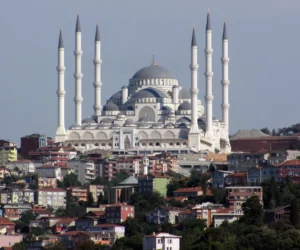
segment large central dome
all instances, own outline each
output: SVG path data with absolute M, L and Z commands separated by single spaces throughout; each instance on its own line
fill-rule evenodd
M 136 79 L 161 78 L 168 78 L 175 79 L 172 74 L 169 70 L 163 67 L 158 65 L 152 64 L 152 65 L 145 67 L 136 72 L 132 78 L 132 79 Z

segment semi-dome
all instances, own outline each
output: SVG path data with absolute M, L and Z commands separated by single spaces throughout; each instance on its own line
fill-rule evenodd
M 97 124 L 95 120 L 92 118 L 87 118 L 82 120 L 82 124 Z
M 117 105 L 111 102 L 107 103 L 103 108 L 103 111 L 119 111 L 119 109 Z
M 146 116 L 139 118 L 138 122 L 145 123 L 151 123 L 154 121 L 150 118 L 152 117 Z
M 101 120 L 100 123 L 101 124 L 110 124 L 114 121 L 113 120 L 109 118 L 105 118 Z
M 146 79 L 151 78 L 149 79 L 158 78 L 170 78 L 174 79 L 174 78 L 171 72 L 167 69 L 163 67 L 158 65 L 153 64 L 149 66 L 147 66 L 137 71 L 132 78 L 133 79 Z
M 153 128 L 163 128 L 164 124 L 162 123 L 156 123 L 151 126 Z
M 165 128 L 174 128 L 176 126 L 174 124 L 170 123 L 169 123 L 165 125 Z
M 117 92 L 110 97 L 109 100 L 111 101 L 120 100 L 122 97 L 122 93 L 123 92 L 119 91 Z
M 191 104 L 189 102 L 185 101 L 179 105 L 178 110 L 191 110 Z
M 190 124 L 191 122 L 191 120 L 187 117 L 183 117 L 179 118 L 176 122 L 176 124 L 182 124 L 180 123 Z
M 127 119 L 125 122 L 125 126 L 129 126 L 134 125 L 134 123 L 132 119 Z
M 81 129 L 82 127 L 80 125 L 74 124 L 70 126 L 70 129 Z

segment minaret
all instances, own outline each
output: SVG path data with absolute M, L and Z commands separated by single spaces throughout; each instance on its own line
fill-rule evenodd
M 198 125 L 198 112 L 197 108 L 198 108 L 197 104 L 198 100 L 198 68 L 199 66 L 197 62 L 197 45 L 196 40 L 195 29 L 193 29 L 191 45 L 191 62 L 190 66 L 191 72 L 191 91 L 190 89 L 191 95 L 192 117 L 192 121 L 188 137 L 189 147 L 194 148 L 198 150 L 200 150 L 200 135 Z
M 224 22 L 223 32 L 222 43 L 222 56 L 221 60 L 222 64 L 222 78 L 221 82 L 222 88 L 222 105 L 221 103 L 222 111 L 222 120 L 228 131 L 229 127 L 229 99 L 228 88 L 230 81 L 227 79 L 229 78 L 228 71 L 229 62 L 228 51 L 228 40 L 226 22 Z
M 60 30 L 59 40 L 58 47 L 58 64 L 57 68 L 58 76 L 58 88 L 57 92 L 58 102 L 58 128 L 57 128 L 55 141 L 58 142 L 63 142 L 66 135 L 64 120 L 64 116 L 65 111 L 64 102 L 65 91 L 64 84 L 64 73 L 65 69 L 64 60 L 64 46 L 63 42 L 62 31 Z
M 75 80 L 75 96 L 74 100 L 75 104 L 75 120 L 76 124 L 81 126 L 82 118 L 82 101 L 83 101 L 81 88 L 82 90 L 82 79 L 83 75 L 81 72 L 81 58 L 83 51 L 82 53 L 81 46 L 81 29 L 80 25 L 79 14 L 78 13 L 77 17 L 75 35 L 75 49 L 74 53 L 75 57 L 75 72 L 74 76 Z
M 102 115 L 101 114 L 101 108 L 102 110 L 101 103 L 101 89 L 102 85 L 101 78 L 101 62 L 102 64 L 101 55 L 101 48 L 100 35 L 98 25 L 98 23 L 97 22 L 95 37 L 95 48 L 94 67 L 94 111 L 96 116 Z
M 206 32 L 206 46 L 205 50 L 206 60 L 206 69 L 205 73 L 206 81 L 206 94 L 205 98 L 206 102 L 206 131 L 205 136 L 209 138 L 213 138 L 212 117 L 212 103 L 213 99 L 212 90 L 212 79 L 213 75 L 212 68 L 212 55 L 213 51 L 212 46 L 212 33 L 210 19 L 210 14 L 209 11 L 207 15 Z

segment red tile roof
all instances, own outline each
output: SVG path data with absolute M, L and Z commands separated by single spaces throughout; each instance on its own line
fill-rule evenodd
M 282 163 L 277 165 L 277 166 L 281 167 L 279 166 L 299 166 L 300 164 L 300 160 L 290 160 L 286 161 Z
M 0 217 L 0 225 L 14 225 L 16 224 L 7 219 Z
M 176 193 L 180 193 L 193 192 L 197 192 L 202 191 L 202 188 L 200 187 L 191 187 L 189 188 L 181 188 L 174 191 L 172 192 Z
M 38 191 L 42 191 L 57 192 L 65 192 L 65 190 L 61 188 L 39 188 Z

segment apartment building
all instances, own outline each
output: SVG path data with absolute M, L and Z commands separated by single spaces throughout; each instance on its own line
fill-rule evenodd
M 236 187 L 226 187 L 226 196 L 227 204 L 230 209 L 234 211 L 235 214 L 241 214 L 243 213 L 242 208 L 242 204 L 249 198 L 253 196 L 257 196 L 258 197 L 261 204 L 263 205 L 263 190 L 261 186 L 238 186 Z
M 21 177 L 22 176 L 29 175 L 35 173 L 35 166 L 33 162 L 34 161 L 28 160 L 20 160 L 16 161 L 13 161 L 6 164 L 6 168 L 10 170 L 17 170 Z
M 49 178 L 55 178 L 58 180 L 62 181 L 64 176 L 70 173 L 71 172 L 71 168 L 70 167 L 66 165 L 61 165 L 48 164 L 37 167 L 36 168 L 36 175 L 37 173 L 38 177 Z
M 79 201 L 87 201 L 88 199 L 88 190 L 87 188 L 77 187 L 71 187 L 67 188 L 67 193 L 68 197 L 71 197 L 77 199 Z
M 129 218 L 134 218 L 134 206 L 127 205 L 126 203 L 121 203 L 117 204 L 107 205 L 105 211 L 106 223 L 121 223 L 126 221 L 128 217 Z
M 125 236 L 125 227 L 121 225 L 111 224 L 97 224 L 97 225 L 90 227 L 86 230 L 91 234 L 91 240 L 95 242 L 98 241 L 108 241 L 110 245 L 111 244 L 114 244 L 116 240 Z
M 31 210 L 31 206 L 27 204 L 20 204 L 16 205 L 5 205 L 3 208 L 4 214 L 4 218 L 14 221 L 19 220 L 23 212 L 30 210 Z
M 102 194 L 104 197 L 104 186 L 102 185 L 89 185 L 89 191 L 92 195 L 93 198 L 96 203 L 98 200 L 99 195 Z
M 66 196 L 66 192 L 64 189 L 56 188 L 41 188 L 39 189 L 38 190 L 38 205 L 43 206 L 51 207 L 55 209 L 61 208 L 65 208 L 66 206 L 66 200 L 65 202 Z
M 180 250 L 180 242 L 181 236 L 173 235 L 172 235 L 168 233 L 160 232 L 162 233 L 152 233 L 154 234 L 144 236 L 143 241 L 143 250 L 157 249 L 174 250 Z
M 17 161 L 17 146 L 15 143 L 8 141 L 4 140 L 0 140 L 0 167 L 6 167 L 6 165 L 8 162 Z

